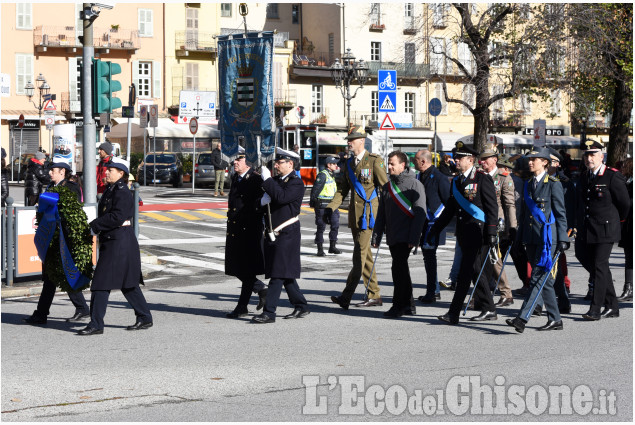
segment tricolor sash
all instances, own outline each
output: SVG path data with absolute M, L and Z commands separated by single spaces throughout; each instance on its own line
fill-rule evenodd
M 349 178 L 353 185 L 358 196 L 364 200 L 364 208 L 361 223 L 360 230 L 366 230 L 369 226 L 370 229 L 374 228 L 375 220 L 373 213 L 372 206 L 372 200 L 377 197 L 377 193 L 376 188 L 368 199 L 367 199 L 365 190 L 361 184 L 357 179 L 354 171 L 352 165 L 352 161 L 354 157 L 351 157 L 347 163 Z M 370 208 L 369 220 L 370 222 L 367 226 L 366 215 L 366 210 L 368 204 Z
M 396 184 L 391 180 L 389 185 L 390 191 L 391 196 L 396 205 L 407 215 L 411 218 L 413 218 L 414 214 L 412 211 L 412 204 L 407 198 L 400 190 Z
M 524 184 L 524 199 L 532 215 L 543 225 L 542 230 L 543 247 L 540 259 L 536 265 L 544 268 L 547 270 L 551 270 L 553 264 L 551 256 L 552 238 L 551 229 L 551 225 L 555 223 L 555 219 L 552 210 L 550 213 L 550 219 L 548 222 L 542 210 L 539 209 L 533 199 L 529 196 L 528 183 L 531 179 Z
M 60 252 L 62 263 L 67 280 L 72 289 L 76 289 L 83 286 L 88 282 L 88 278 L 81 273 L 76 267 L 70 251 L 65 241 L 64 233 L 61 227 L 61 220 L 58 209 L 59 195 L 58 193 L 45 192 L 40 195 L 38 203 L 38 211 L 43 214 L 37 229 L 34 240 L 38 254 L 44 264 L 50 242 L 53 238 L 56 229 L 59 228 L 59 240 Z
M 455 178 L 452 187 L 452 192 L 455 199 L 461 208 L 462 208 L 466 211 L 475 219 L 482 222 L 485 222 L 485 212 L 475 205 L 469 202 L 462 194 L 458 189 L 457 182 L 458 178 Z

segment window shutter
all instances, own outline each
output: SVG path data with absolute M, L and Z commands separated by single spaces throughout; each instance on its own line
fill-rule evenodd
M 135 85 L 137 93 L 138 97 L 139 95 L 139 85 L 140 87 L 139 80 L 139 61 L 135 59 L 132 63 L 132 81 Z
M 138 9 L 138 27 L 139 35 L 144 36 L 145 34 L 145 9 Z
M 25 78 L 25 55 L 16 54 L 16 84 L 15 88 L 16 90 L 16 94 L 24 94 L 24 88 L 26 83 Z
M 27 3 L 23 6 L 25 6 L 24 15 L 24 22 L 25 28 L 31 28 L 32 26 L 32 7 L 31 3 Z
M 147 8 L 146 13 L 146 35 L 149 36 L 153 36 L 153 10 Z
M 156 99 L 161 98 L 161 63 L 158 61 L 152 61 L 152 68 L 153 90 L 152 97 Z
M 77 63 L 77 57 L 68 57 L 69 69 L 69 101 L 70 105 L 74 105 L 72 103 L 78 99 Z M 70 110 L 72 111 L 74 110 L 71 106 Z
M 23 3 L 17 3 L 16 6 L 16 27 L 19 28 L 23 28 L 24 26 L 24 8 L 25 4 Z
M 451 59 L 453 52 L 453 42 L 451 39 L 447 38 L 446 40 L 445 38 L 445 63 L 446 73 L 449 74 L 453 74 L 453 68 L 454 64 Z

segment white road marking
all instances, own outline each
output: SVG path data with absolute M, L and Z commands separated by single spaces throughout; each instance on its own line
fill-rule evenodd
M 167 227 L 162 227 L 147 225 L 144 224 L 143 227 L 153 229 L 168 231 L 194 235 L 201 236 L 205 236 L 200 233 L 202 232 L 193 232 L 181 230 L 176 229 Z
M 160 260 L 177 263 L 177 264 L 185 266 L 191 266 L 222 271 L 224 272 L 224 265 L 221 265 L 207 261 L 193 259 L 191 258 L 179 256 L 163 256 L 158 258 Z
M 159 239 L 145 240 L 139 241 L 139 246 L 167 245 L 192 244 L 201 244 L 212 243 L 225 242 L 225 237 L 208 237 L 206 238 L 201 238 L 179 239 Z

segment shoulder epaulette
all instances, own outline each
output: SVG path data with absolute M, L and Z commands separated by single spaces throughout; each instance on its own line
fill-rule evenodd
M 382 158 L 379 154 L 373 153 L 369 153 L 370 156 L 378 158 Z
M 499 174 L 500 174 L 504 176 L 509 176 L 510 174 L 510 172 L 506 170 L 499 170 Z
M 484 170 L 480 169 L 476 169 L 476 170 L 477 173 L 486 174 L 487 176 L 488 172 L 487 174 Z
M 620 171 L 616 169 L 611 167 L 607 167 L 608 169 L 615 172 L 619 172 Z
M 548 178 L 549 180 L 554 181 L 560 181 L 558 180 L 560 179 L 555 176 L 553 176 L 549 175 Z

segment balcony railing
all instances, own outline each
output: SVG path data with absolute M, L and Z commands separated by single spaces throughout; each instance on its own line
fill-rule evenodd
M 507 113 L 494 111 L 492 112 L 489 125 L 492 127 L 525 127 L 525 115 L 520 112 L 511 112 Z
M 387 69 L 396 70 L 398 77 L 425 79 L 430 78 L 430 64 L 416 63 L 394 62 L 368 61 L 371 76 L 377 76 L 377 71 L 381 69 Z
M 188 52 L 208 52 L 213 54 L 217 54 L 217 49 L 215 37 L 216 34 L 209 32 L 203 32 L 188 30 L 183 31 L 175 31 L 175 49 L 178 51 L 183 52 L 186 57 Z
M 295 66 L 322 67 L 329 67 L 333 61 L 330 56 L 327 52 L 305 51 L 295 51 L 293 58 L 293 62 Z
M 297 92 L 295 89 L 291 90 L 287 89 L 288 90 L 274 90 L 274 103 L 276 107 L 290 108 L 294 107 L 297 103 Z
M 404 19 L 404 28 L 403 33 L 409 35 L 413 35 L 417 33 L 417 29 L 415 24 L 415 20 L 414 16 L 405 16 Z
M 72 113 L 77 112 L 81 112 L 81 101 L 79 97 L 71 99 L 70 92 L 61 92 L 61 111 L 67 113 L 65 112 Z
M 274 47 L 285 47 L 285 41 L 289 40 L 289 32 L 277 32 L 274 36 Z M 242 34 L 245 32 L 241 29 L 221 28 L 221 35 L 238 34 Z
M 60 47 L 69 48 L 79 48 L 83 47 L 80 42 L 74 26 L 39 26 L 34 29 L 34 44 L 41 51 L 45 51 L 49 48 L 56 48 Z M 135 50 L 139 49 L 139 38 L 137 30 L 125 29 L 103 29 L 95 28 L 93 42 L 95 48 L 102 48 L 122 50 Z

